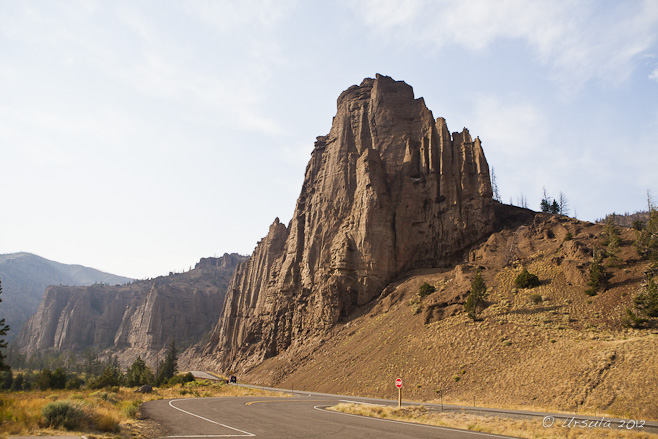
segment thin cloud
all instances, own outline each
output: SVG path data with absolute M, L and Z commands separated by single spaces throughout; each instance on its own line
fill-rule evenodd
M 602 8 L 596 2 L 556 1 L 549 0 L 529 2 L 521 0 L 506 0 L 493 2 L 486 0 L 445 1 L 407 0 L 403 9 L 397 2 L 385 0 L 368 0 L 352 6 L 363 21 L 378 37 L 415 44 L 427 45 L 438 49 L 454 45 L 474 51 L 485 50 L 498 40 L 517 39 L 524 41 L 540 63 L 550 68 L 550 76 L 564 91 L 574 92 L 593 79 L 615 84 L 626 80 L 636 66 L 637 59 L 651 49 L 658 37 L 658 3 L 649 1 L 625 2 Z
M 658 68 L 656 68 L 649 74 L 648 78 L 650 79 L 658 82 Z

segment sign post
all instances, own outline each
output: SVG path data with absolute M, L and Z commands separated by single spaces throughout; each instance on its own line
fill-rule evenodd
M 398 389 L 398 408 L 401 408 L 401 403 L 402 399 L 401 394 L 402 382 L 401 378 L 397 378 L 395 384 Z

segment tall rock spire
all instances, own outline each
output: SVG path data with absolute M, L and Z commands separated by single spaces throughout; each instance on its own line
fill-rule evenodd
M 275 222 L 266 238 L 259 243 L 250 259 L 239 266 L 229 288 L 223 313 L 205 353 L 216 356 L 224 366 L 236 369 L 249 367 L 298 343 L 313 334 L 318 335 L 329 329 L 356 306 L 363 305 L 379 295 L 388 283 L 411 269 L 446 265 L 464 250 L 491 232 L 494 219 L 489 171 L 479 138 L 473 140 L 466 129 L 451 136 L 444 119 L 435 119 L 422 98 L 415 99 L 413 89 L 405 83 L 378 74 L 375 79 L 367 78 L 358 86 L 353 86 L 339 95 L 336 115 L 329 134 L 318 138 L 306 169 L 304 182 L 289 228 Z

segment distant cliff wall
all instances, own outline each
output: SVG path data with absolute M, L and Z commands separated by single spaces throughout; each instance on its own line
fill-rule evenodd
M 47 290 L 36 314 L 29 319 L 18 336 L 15 344 L 29 356 L 37 351 L 80 351 L 89 348 L 118 355 L 121 362 L 127 365 L 140 355 L 153 366 L 171 339 L 175 341 L 182 347 L 198 342 L 214 325 L 221 310 L 227 286 L 235 268 L 245 258 L 236 254 L 226 254 L 220 258 L 204 258 L 189 272 L 119 286 L 95 285 L 80 287 L 50 286 Z

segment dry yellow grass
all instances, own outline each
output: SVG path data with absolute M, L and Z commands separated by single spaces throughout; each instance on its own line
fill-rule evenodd
M 66 402 L 80 409 L 85 414 L 79 429 L 69 432 L 75 434 L 91 434 L 100 438 L 127 438 L 142 437 L 139 415 L 139 408 L 143 402 L 151 400 L 195 397 L 250 396 L 282 396 L 284 394 L 206 381 L 199 381 L 167 388 L 156 389 L 150 394 L 135 393 L 135 389 L 121 388 L 115 392 L 104 390 L 97 391 L 89 390 L 56 390 L 0 393 L 0 437 L 7 435 L 59 435 L 64 428 L 49 428 L 42 415 L 42 409 L 49 403 L 57 401 Z
M 387 406 L 352 404 L 342 403 L 327 409 L 340 412 L 365 416 L 453 428 L 532 439 L 559 438 L 576 439 L 580 438 L 605 439 L 658 439 L 658 435 L 639 431 L 630 431 L 617 428 L 594 428 L 564 427 L 557 425 L 546 429 L 542 424 L 542 420 L 518 420 L 489 416 L 484 416 L 455 412 L 436 412 L 428 410 L 422 406 L 405 407 L 399 408 Z

